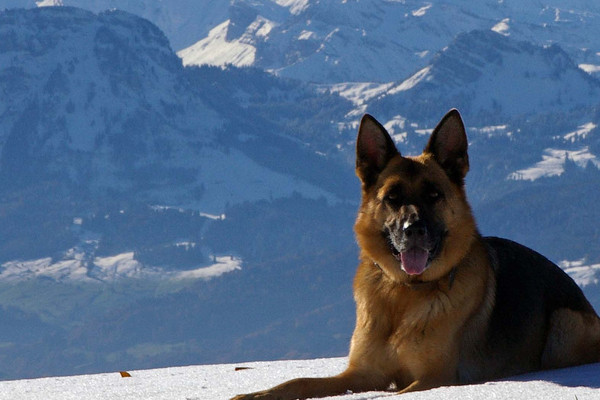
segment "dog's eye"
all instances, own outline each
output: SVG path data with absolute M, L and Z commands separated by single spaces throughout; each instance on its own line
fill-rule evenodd
M 434 203 L 438 201 L 444 197 L 444 194 L 436 185 L 431 182 L 426 182 L 422 190 L 422 197 L 423 201 L 430 203 Z
M 396 192 L 390 192 L 384 197 L 384 201 L 389 202 L 387 203 L 395 204 L 399 202 L 400 200 L 400 195 Z
M 439 200 L 442 196 L 441 192 L 440 192 L 437 190 L 431 190 L 428 194 L 429 200 L 434 201 L 435 201 Z

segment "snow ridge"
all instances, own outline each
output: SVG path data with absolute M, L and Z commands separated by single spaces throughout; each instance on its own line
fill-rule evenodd
M 105 257 L 95 257 L 91 262 L 85 261 L 85 253 L 72 253 L 64 259 L 56 261 L 49 257 L 36 260 L 24 261 L 11 261 L 0 265 L 0 281 L 9 282 L 15 282 L 32 280 L 40 278 L 48 278 L 58 282 L 82 282 L 86 283 L 109 282 L 115 282 L 127 279 L 153 279 L 170 281 L 191 280 L 198 279 L 209 280 L 237 270 L 241 270 L 242 260 L 233 256 L 222 256 L 214 257 L 215 262 L 211 265 L 203 265 L 193 269 L 183 270 L 173 270 L 157 267 L 149 267 L 136 260 L 134 252 L 127 252 L 121 254 Z
M 577 150 L 551 149 L 545 149 L 541 160 L 533 166 L 528 168 L 519 170 L 508 175 L 507 179 L 518 180 L 525 180 L 534 181 L 542 177 L 560 176 L 564 172 L 565 163 L 570 160 L 580 167 L 585 168 L 589 162 L 593 163 L 595 166 L 600 167 L 600 161 L 595 155 L 590 152 L 589 148 L 586 146 Z

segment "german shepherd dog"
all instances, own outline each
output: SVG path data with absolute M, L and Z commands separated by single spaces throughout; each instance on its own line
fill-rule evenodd
M 361 121 L 357 142 L 356 172 L 362 183 L 362 199 L 354 229 L 360 249 L 360 262 L 354 282 L 354 294 L 356 305 L 356 324 L 351 342 L 348 368 L 339 375 L 325 378 L 304 378 L 292 380 L 265 391 L 238 396 L 233 399 L 299 399 L 330 396 L 350 392 L 397 390 L 401 393 L 424 390 L 436 387 L 485 381 L 538 370 L 558 368 L 600 361 L 600 319 L 577 285 L 561 269 L 537 252 L 509 240 L 480 235 L 465 194 L 464 179 L 469 167 L 465 128 L 459 112 L 451 109 L 434 130 L 422 154 L 414 157 L 402 157 L 384 127 L 371 116 L 365 115 Z

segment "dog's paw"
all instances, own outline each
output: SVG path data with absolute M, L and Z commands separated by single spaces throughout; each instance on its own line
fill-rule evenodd
M 260 391 L 262 392 L 258 392 L 238 395 L 229 400 L 280 400 L 284 398 L 277 396 L 275 396 L 267 391 Z
M 240 394 L 242 395 L 237 395 L 231 398 L 230 400 L 249 400 L 253 399 L 252 394 Z

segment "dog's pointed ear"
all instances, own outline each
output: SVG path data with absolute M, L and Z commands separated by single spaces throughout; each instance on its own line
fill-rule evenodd
M 378 176 L 390 160 L 390 159 L 399 154 L 392 139 L 384 127 L 374 118 L 370 114 L 365 114 L 362 119 L 360 125 L 357 139 L 356 152 L 356 173 L 366 187 L 376 182 Z
M 458 110 L 452 109 L 441 120 L 434 130 L 424 150 L 424 153 L 430 153 L 444 170 L 451 180 L 455 183 L 462 186 L 464 183 L 464 179 L 469 169 L 469 162 L 467 150 L 468 144 L 464 124 Z

